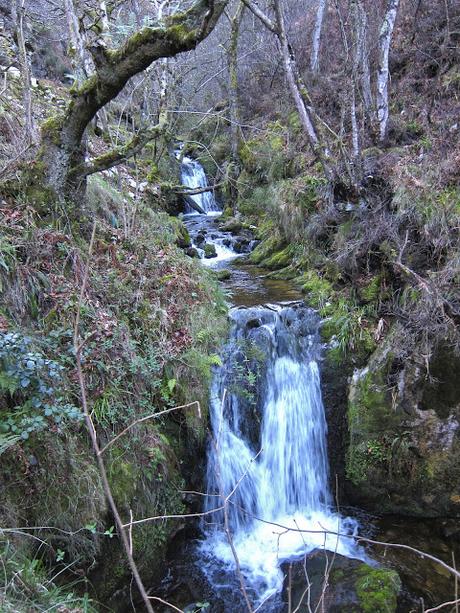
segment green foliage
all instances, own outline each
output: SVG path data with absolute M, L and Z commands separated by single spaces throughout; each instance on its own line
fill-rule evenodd
M 288 156 L 286 148 L 286 130 L 279 122 L 273 122 L 267 126 L 266 132 L 262 135 L 251 140 L 246 141 L 240 148 L 239 153 L 244 169 L 260 183 L 277 181 L 289 176 L 291 169 L 291 161 Z
M 303 292 L 305 293 L 308 304 L 315 308 L 324 309 L 326 312 L 323 314 L 327 314 L 327 304 L 334 298 L 334 292 L 331 283 L 314 270 L 307 270 L 303 275 L 296 279 L 297 284 L 301 286 Z
M 21 440 L 21 435 L 6 434 L 0 431 L 0 456 L 5 452 L 11 447 L 13 446 Z
M 82 420 L 82 414 L 76 407 L 65 401 L 60 388 L 64 367 L 53 360 L 47 359 L 42 352 L 32 350 L 30 339 L 18 333 L 0 333 L 0 388 L 3 392 L 6 401 L 3 409 L 1 428 L 2 432 L 20 436 L 24 440 L 29 438 L 32 433 L 41 431 L 48 427 L 51 422 L 58 426 L 65 420 Z
M 332 347 L 329 356 L 337 362 L 342 362 L 346 355 L 350 352 L 361 358 L 369 355 L 377 347 L 373 334 L 372 324 L 375 320 L 375 311 L 373 305 L 365 306 L 359 306 L 350 299 L 335 295 L 333 300 L 329 302 L 324 302 L 320 305 L 320 312 L 326 319 L 323 324 L 321 333 L 324 339 L 332 342 Z M 326 285 L 322 291 L 326 291 Z
M 370 303 L 374 303 L 378 300 L 381 289 L 382 279 L 381 275 L 375 275 L 365 286 L 360 289 L 360 296 L 363 301 Z
M 10 274 L 14 268 L 16 260 L 16 249 L 7 235 L 0 235 L 0 291 L 2 288 L 2 274 Z
M 355 584 L 356 591 L 360 602 L 360 605 L 364 613 L 395 613 L 397 606 L 397 597 L 401 587 L 401 581 L 396 571 L 380 568 L 373 568 L 367 565 L 364 565 L 358 569 L 359 577 Z
M 351 446 L 348 453 L 346 470 L 347 478 L 351 480 L 355 485 L 359 485 L 369 479 L 369 471 L 373 468 L 381 468 L 385 470 L 388 466 L 392 456 L 392 449 L 386 438 L 386 436 L 379 439 L 369 439 L 358 443 Z
M 2 567 L 2 582 L 0 588 L 0 601 L 2 613 L 17 613 L 21 611 L 31 611 L 44 613 L 50 611 L 77 611 L 81 613 L 96 613 L 98 607 L 88 594 L 81 595 L 82 589 L 75 583 L 64 588 L 56 584 L 53 579 L 49 577 L 43 562 L 39 557 L 32 558 L 16 548 L 8 541 L 2 541 L 0 545 L 0 559 Z M 60 550 L 58 550 L 57 561 L 61 563 Z

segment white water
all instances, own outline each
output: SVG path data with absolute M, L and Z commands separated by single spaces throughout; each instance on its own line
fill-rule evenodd
M 235 374 L 225 363 L 214 380 L 211 414 L 214 442 L 211 446 L 208 467 L 208 496 L 205 510 L 210 511 L 222 505 L 223 497 L 229 496 L 228 524 L 246 584 L 256 592 L 260 601 L 281 590 L 283 579 L 279 566 L 282 561 L 322 547 L 352 557 L 361 557 L 352 540 L 324 532 L 351 534 L 356 527 L 353 521 L 335 513 L 328 483 L 328 464 L 326 444 L 327 427 L 324 413 L 317 360 L 320 348 L 317 319 L 312 311 L 298 304 L 232 310 L 233 329 L 229 355 L 237 356 L 237 371 L 245 361 L 240 347 L 252 343 L 266 354 L 265 372 L 260 383 L 259 412 L 261 419 L 259 440 L 255 442 L 248 420 L 248 403 L 231 391 Z M 207 538 L 202 547 L 206 554 L 228 569 L 235 568 L 235 560 L 223 528 L 223 514 L 219 512 L 208 516 Z
M 203 167 L 198 161 L 184 155 L 181 165 L 181 178 L 182 184 L 192 189 L 203 188 L 209 187 Z M 186 197 L 194 202 L 202 210 L 205 215 L 214 212 L 218 212 L 220 209 L 211 190 L 200 194 L 190 195 Z M 191 214 L 198 214 L 198 212 L 186 202 L 186 213 Z

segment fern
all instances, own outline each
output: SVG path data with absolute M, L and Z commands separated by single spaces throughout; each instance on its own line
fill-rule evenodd
M 7 433 L 0 433 L 0 456 L 19 441 L 21 437 L 20 436 Z

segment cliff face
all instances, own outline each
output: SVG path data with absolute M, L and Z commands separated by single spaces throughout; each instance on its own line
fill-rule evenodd
M 400 513 L 417 516 L 460 516 L 459 484 L 460 480 L 460 405 L 456 391 L 460 374 L 460 359 L 442 345 L 428 357 L 417 350 L 402 361 L 395 348 L 394 336 L 402 332 L 396 325 L 383 344 L 375 351 L 364 368 L 355 371 L 349 388 L 348 417 L 350 440 L 346 463 L 347 475 L 351 483 L 348 492 L 354 502 L 378 512 Z

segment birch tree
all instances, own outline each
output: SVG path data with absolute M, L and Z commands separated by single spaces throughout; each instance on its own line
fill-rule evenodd
M 275 15 L 275 22 L 267 15 L 251 0 L 242 0 L 255 16 L 259 18 L 266 28 L 277 36 L 285 74 L 289 88 L 297 109 L 302 127 L 307 137 L 313 153 L 320 163 L 327 179 L 331 181 L 334 175 L 327 145 L 322 138 L 316 124 L 316 116 L 308 90 L 299 72 L 294 52 L 289 42 L 287 35 L 284 15 L 280 0 L 274 0 L 273 4 Z
M 321 39 L 321 35 L 323 26 L 325 10 L 326 10 L 327 0 L 319 0 L 318 6 L 317 8 L 315 24 L 313 32 L 312 41 L 312 48 L 310 62 L 310 66 L 313 73 L 316 74 L 319 72 L 319 56 Z
M 14 0 L 13 11 L 13 16 L 15 20 L 18 51 L 23 91 L 23 99 L 25 126 L 25 132 L 26 138 L 30 143 L 36 141 L 37 135 L 32 113 L 31 74 L 27 53 L 24 33 L 26 8 L 25 5 L 25 0 Z
M 389 68 L 389 54 L 393 33 L 395 23 L 399 6 L 399 0 L 388 0 L 385 16 L 380 30 L 379 41 L 379 62 L 377 74 L 377 116 L 380 141 L 384 141 L 386 137 L 389 117 L 389 81 L 390 77 Z
M 353 5 L 355 40 L 355 65 L 361 87 L 364 106 L 367 116 L 370 117 L 372 113 L 373 101 L 369 63 L 368 26 L 368 20 L 366 10 L 361 0 L 354 0 Z
M 245 4 L 239 4 L 235 13 L 230 19 L 230 24 L 231 28 L 229 45 L 227 50 L 229 73 L 229 108 L 230 122 L 232 162 L 237 165 L 239 164 L 239 158 L 238 153 L 240 137 L 239 118 L 238 91 L 238 47 L 239 31 L 245 8 Z

